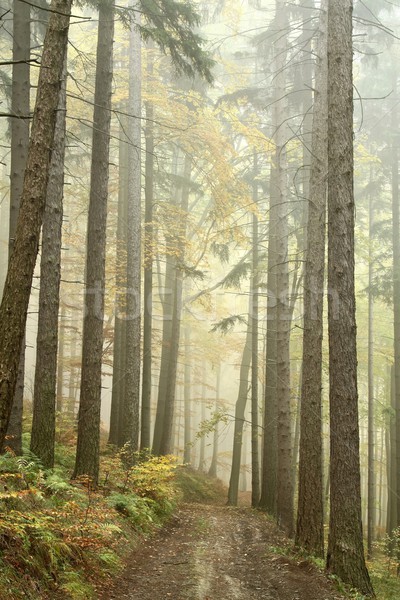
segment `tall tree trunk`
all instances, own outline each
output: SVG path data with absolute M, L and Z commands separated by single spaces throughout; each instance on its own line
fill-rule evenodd
M 241 361 L 238 397 L 236 403 L 233 442 L 232 462 L 228 493 L 228 505 L 237 506 L 243 442 L 243 431 L 245 419 L 245 411 L 247 402 L 249 383 L 249 376 L 252 352 L 252 342 L 251 319 L 248 321 L 246 338 Z M 249 313 L 251 309 L 251 298 L 249 304 Z
M 106 230 L 109 168 L 109 152 L 112 82 L 112 67 L 114 24 L 114 3 L 103 1 L 99 7 L 99 14 L 93 125 L 91 175 L 87 238 L 87 249 L 85 279 L 85 312 L 83 326 L 82 355 L 82 370 L 81 377 L 77 448 L 74 477 L 88 475 L 96 485 L 98 479 L 99 465 L 100 423 L 102 368 L 104 305 Z
M 189 155 L 185 154 L 183 170 L 183 179 L 180 212 L 181 216 L 175 236 L 176 241 L 181 246 L 175 269 L 174 278 L 173 305 L 171 332 L 171 341 L 168 364 L 168 371 L 165 398 L 164 425 L 162 431 L 159 454 L 168 454 L 171 450 L 170 446 L 172 433 L 175 397 L 176 379 L 179 349 L 181 323 L 182 301 L 183 269 L 185 257 L 185 250 L 182 244 L 182 240 L 186 238 L 188 210 L 190 187 L 191 161 Z
M 153 214 L 154 192 L 154 111 L 153 101 L 148 100 L 145 104 L 146 115 L 145 138 L 146 157 L 145 162 L 145 195 L 144 248 L 144 298 L 143 321 L 143 373 L 142 396 L 141 431 L 141 449 L 150 448 L 151 424 L 151 397 L 152 375 L 152 322 L 153 306 L 152 302 L 153 276 Z M 147 56 L 147 77 L 148 85 L 151 85 L 153 74 L 153 56 L 148 55 L 152 48 L 149 48 Z
M 355 302 L 354 277 L 354 203 L 353 180 L 353 107 L 352 57 L 352 0 L 329 0 L 328 7 L 328 233 L 328 308 L 329 336 L 331 457 L 330 468 L 331 477 L 329 537 L 327 560 L 327 568 L 345 582 L 367 595 L 374 595 L 364 558 L 361 512 L 359 444 Z
M 387 535 L 392 536 L 394 530 L 397 526 L 398 519 L 397 518 L 397 448 L 396 405 L 394 366 L 392 365 L 389 372 L 390 404 L 391 408 L 389 422 L 389 429 L 388 434 L 389 438 L 388 451 L 388 497 L 387 520 Z
M 372 555 L 372 546 L 375 533 L 376 517 L 375 460 L 374 405 L 374 301 L 371 289 L 373 282 L 374 269 L 372 244 L 373 234 L 373 201 L 372 194 L 370 194 L 369 201 L 369 279 L 368 306 L 368 464 L 367 485 L 368 489 L 367 518 L 367 546 L 368 558 L 371 559 Z M 370 184 L 373 181 L 371 168 L 370 179 Z
M 298 510 L 296 533 L 296 544 L 316 556 L 324 556 L 323 513 L 322 418 L 322 350 L 323 328 L 323 303 L 325 256 L 325 232 L 327 181 L 327 54 L 326 36 L 327 16 L 327 1 L 323 0 L 321 8 L 313 116 L 310 185 L 308 208 L 307 240 L 304 289 L 304 317 L 300 433 Z
M 67 42 L 70 10 L 71 4 L 70 0 L 53 0 L 51 7 L 52 11 L 44 43 L 32 128 L 13 251 L 11 256 L 0 309 L 0 444 L 2 448 L 9 421 L 17 378 L 18 367 L 24 336 L 29 301 L 33 276 L 38 250 L 40 233 L 45 207 L 51 152 L 53 142 L 64 54 Z
M 191 453 L 192 435 L 191 412 L 192 408 L 191 397 L 191 374 L 190 333 L 190 329 L 188 325 L 186 325 L 184 331 L 185 356 L 184 371 L 184 456 L 183 460 L 185 464 L 191 464 L 192 458 Z
M 287 41 L 286 37 L 288 28 L 287 8 L 282 0 L 276 0 L 276 27 L 279 32 L 274 48 L 275 90 L 274 88 L 275 116 L 274 122 L 279 125 L 274 138 L 276 146 L 275 160 L 277 172 L 277 186 L 278 190 L 276 240 L 277 278 L 277 350 L 276 354 L 277 368 L 277 408 L 278 412 L 277 427 L 277 511 L 278 523 L 290 537 L 293 532 L 293 496 L 291 470 L 292 441 L 291 436 L 290 383 L 290 331 L 291 315 L 289 297 L 288 236 L 288 196 L 287 165 L 286 148 L 287 138 L 285 122 L 286 118 L 286 73 Z
M 54 452 L 56 417 L 56 388 L 57 366 L 59 299 L 61 272 L 61 253 L 63 208 L 66 106 L 67 53 L 65 53 L 62 86 L 60 93 L 51 159 L 45 211 L 43 223 L 40 276 L 39 310 L 38 323 L 36 361 L 34 388 L 32 432 L 30 449 L 38 457 L 45 468 L 52 468 L 54 464 Z
M 13 56 L 11 98 L 11 147 L 10 192 L 9 239 L 8 259 L 10 259 L 13 250 L 24 177 L 24 173 L 27 159 L 29 139 L 30 85 L 30 6 L 14 0 L 13 5 Z M 22 421 L 25 369 L 25 339 L 21 350 L 17 382 L 11 415 L 7 433 L 7 444 L 17 455 L 22 453 Z
M 123 406 L 125 395 L 126 367 L 126 262 L 127 240 L 127 208 L 128 186 L 128 141 L 125 136 L 127 127 L 126 120 L 122 120 L 120 129 L 119 158 L 118 214 L 116 242 L 116 289 L 114 334 L 112 390 L 110 420 L 110 425 L 108 443 L 117 446 L 122 445 L 122 436 L 121 432 L 123 420 Z
M 173 307 L 174 299 L 172 293 L 172 287 L 174 283 L 174 262 L 171 252 L 171 241 L 168 237 L 166 247 L 166 265 L 164 285 L 164 291 L 162 294 L 162 303 L 163 325 L 161 351 L 160 368 L 158 388 L 158 395 L 153 440 L 153 452 L 158 455 L 160 452 L 160 447 L 164 424 L 165 406 L 166 390 L 168 378 L 169 359 L 171 340 Z
M 252 507 L 257 507 L 260 499 L 260 479 L 259 456 L 259 416 L 258 393 L 258 332 L 259 310 L 258 304 L 259 300 L 258 247 L 259 242 L 258 235 L 258 217 L 256 213 L 252 214 L 252 272 L 251 295 L 251 312 L 249 316 L 252 322 L 251 326 L 252 334 L 251 382 L 251 450 L 252 472 L 252 492 L 251 501 Z M 254 150 L 253 196 L 253 200 L 256 210 L 258 209 L 258 168 L 256 151 Z
M 267 325 L 266 342 L 265 391 L 264 404 L 262 462 L 261 496 L 259 506 L 271 514 L 276 516 L 276 490 L 277 468 L 277 438 L 276 371 L 276 299 L 277 295 L 276 284 L 276 233 L 277 211 L 277 197 L 276 166 L 271 164 L 268 241 L 267 284 Z
M 392 233 L 393 255 L 393 299 L 394 321 L 394 390 L 396 422 L 396 485 L 397 505 L 396 509 L 397 521 L 397 528 L 400 523 L 400 478 L 399 474 L 400 448 L 400 216 L 399 173 L 399 157 L 397 133 L 398 129 L 398 113 L 396 104 L 392 114 L 393 141 L 392 154 Z M 395 96 L 397 99 L 397 90 L 395 87 Z
M 139 446 L 140 420 L 139 410 L 140 400 L 141 310 L 141 117 L 141 43 L 140 34 L 136 26 L 132 25 L 130 36 L 129 85 L 129 110 L 132 115 L 129 119 L 128 132 L 129 143 L 128 152 L 128 196 L 127 224 L 127 306 L 126 339 L 126 382 L 123 414 L 124 418 L 122 433 L 122 444 L 129 443 L 132 451 L 137 451 Z M 134 16 L 138 24 L 138 16 Z

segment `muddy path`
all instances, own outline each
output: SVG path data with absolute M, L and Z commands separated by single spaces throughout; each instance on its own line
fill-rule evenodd
M 248 509 L 193 504 L 183 506 L 172 521 L 155 536 L 143 543 L 128 560 L 124 571 L 111 588 L 106 590 L 97 597 L 102 600 L 276 600 L 339 600 L 343 598 L 332 583 L 309 562 L 292 559 L 285 555 L 285 539 L 273 524 L 262 515 Z

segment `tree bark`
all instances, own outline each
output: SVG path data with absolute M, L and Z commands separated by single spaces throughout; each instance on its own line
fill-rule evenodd
M 260 479 L 259 456 L 259 416 L 258 393 L 258 350 L 259 292 L 258 253 L 259 236 L 258 233 L 258 218 L 257 214 L 253 213 L 252 218 L 252 272 L 251 295 L 251 312 L 249 316 L 252 322 L 251 328 L 252 334 L 251 382 L 251 451 L 252 473 L 252 489 L 251 504 L 254 508 L 258 506 L 260 498 Z M 256 211 L 258 208 L 258 163 L 255 149 L 253 160 L 254 164 L 253 183 L 253 200 Z
M 59 298 L 61 273 L 61 257 L 65 147 L 67 54 L 65 52 L 63 75 L 63 82 L 60 94 L 51 160 L 45 212 L 43 221 L 40 278 L 39 308 L 33 410 L 32 432 L 30 449 L 38 457 L 45 468 L 52 468 L 54 464 L 54 452 L 56 417 L 56 388 L 57 366 Z
M 329 0 L 328 5 L 328 252 L 328 310 L 329 336 L 331 457 L 330 466 L 330 514 L 327 568 L 348 584 L 367 595 L 374 595 L 364 558 L 361 509 L 358 409 L 354 266 L 353 117 L 352 46 L 352 0 Z
M 30 6 L 14 0 L 13 5 L 13 58 L 11 96 L 11 112 L 13 116 L 10 123 L 11 135 L 10 201 L 9 228 L 9 241 L 8 258 L 10 258 L 13 250 L 22 191 L 29 144 L 29 127 L 30 99 Z M 22 421 L 25 371 L 25 339 L 21 350 L 17 382 L 7 435 L 7 447 L 11 448 L 16 454 L 22 454 Z
M 117 446 L 122 445 L 122 436 L 119 432 L 122 428 L 122 420 L 126 372 L 126 320 L 125 316 L 126 308 L 126 261 L 127 239 L 127 207 L 128 185 L 128 150 L 126 132 L 126 120 L 122 120 L 120 128 L 118 186 L 118 213 L 116 243 L 116 288 L 114 334 L 112 391 L 109 434 L 108 443 Z
M 301 399 L 298 508 L 296 534 L 296 544 L 315 556 L 324 556 L 323 509 L 322 423 L 322 351 L 323 329 L 323 304 L 325 257 L 325 233 L 328 160 L 327 153 L 327 47 L 326 43 L 327 5 L 325 0 L 321 6 L 321 11 L 313 113 L 311 163 L 308 209 L 307 238 L 304 289 L 304 318 Z
M 70 10 L 71 4 L 70 0 L 52 0 L 52 11 L 44 43 L 33 121 L 13 252 L 11 256 L 0 309 L 0 446 L 3 446 L 9 421 L 17 377 L 18 365 L 24 336 L 28 306 L 33 276 L 38 250 L 40 233 L 45 207 L 51 152 L 53 142 L 64 54 L 67 42 Z
M 85 311 L 83 327 L 82 356 L 82 370 L 81 377 L 77 448 L 74 477 L 86 475 L 96 484 L 98 479 L 99 465 L 100 421 L 102 369 L 104 303 L 106 231 L 109 166 L 109 152 L 112 82 L 112 68 L 114 21 L 114 4 L 105 0 L 100 3 L 99 14 L 94 105 L 93 124 L 91 175 L 87 238 L 87 248 L 85 282 Z
M 154 179 L 154 107 L 151 100 L 147 100 L 145 104 L 146 115 L 145 138 L 146 157 L 145 162 L 145 205 L 144 238 L 144 298 L 143 321 L 143 372 L 141 426 L 141 449 L 150 448 L 151 424 L 151 398 L 152 376 L 152 322 L 153 306 L 152 301 L 153 279 L 153 227 Z M 153 56 L 149 55 L 151 48 L 149 48 L 147 56 L 148 57 L 147 76 L 148 85 L 151 85 L 153 74 Z
M 249 379 L 252 351 L 251 319 L 249 319 L 241 363 L 238 396 L 235 408 L 235 416 L 233 440 L 232 462 L 228 493 L 228 504 L 236 507 L 238 500 L 239 480 L 240 476 L 242 448 L 243 444 L 243 430 L 245 419 L 245 411 L 248 397 Z M 249 301 L 249 313 L 251 309 L 251 301 Z
M 277 435 L 276 372 L 276 300 L 277 296 L 276 283 L 276 244 L 277 198 L 276 169 L 274 164 L 271 165 L 268 240 L 267 285 L 267 322 L 266 345 L 265 387 L 263 427 L 262 467 L 261 496 L 259 506 L 276 517 L 277 452 Z
M 173 422 L 177 368 L 179 351 L 179 347 L 181 323 L 182 301 L 183 267 L 185 256 L 185 250 L 181 240 L 186 239 L 189 196 L 190 190 L 191 158 L 186 153 L 184 158 L 182 191 L 180 207 L 181 220 L 177 227 L 177 231 L 175 237 L 180 248 L 174 275 L 173 306 L 171 329 L 171 341 L 168 364 L 168 372 L 166 385 L 165 402 L 164 421 L 159 450 L 160 454 L 167 454 L 171 452 L 171 441 Z
M 275 161 L 277 172 L 277 191 L 278 195 L 277 210 L 276 243 L 277 275 L 277 346 L 276 350 L 277 372 L 277 473 L 277 511 L 278 523 L 290 537 L 293 532 L 293 495 L 291 469 L 292 456 L 290 389 L 290 334 L 291 314 L 289 298 L 288 235 L 287 161 L 286 152 L 287 135 L 286 126 L 286 79 L 287 37 L 288 25 L 287 8 L 282 0 L 276 0 L 276 27 L 279 32 L 274 48 L 275 87 L 274 91 L 276 132 L 274 138 L 276 146 Z
M 192 426 L 191 422 L 192 418 L 191 412 L 192 408 L 191 403 L 191 370 L 190 337 L 190 328 L 186 325 L 184 329 L 185 358 L 184 371 L 184 455 L 183 462 L 186 464 L 191 464 L 192 460 L 192 432 L 191 430 Z
M 139 411 L 140 397 L 141 314 L 141 117 L 141 43 L 140 34 L 136 27 L 132 24 L 130 36 L 129 85 L 129 111 L 131 115 L 128 122 L 128 200 L 127 223 L 127 304 L 126 341 L 126 383 L 123 416 L 122 444 L 129 443 L 132 451 L 137 451 L 139 447 L 140 419 Z M 138 23 L 138 12 L 134 18 Z
M 373 284 L 374 271 L 372 242 L 373 236 L 373 225 L 374 211 L 372 194 L 370 194 L 369 201 L 369 268 L 368 317 L 368 464 L 367 487 L 367 548 L 368 558 L 372 559 L 372 547 L 375 535 L 376 519 L 376 505 L 375 456 L 374 408 L 374 300 L 371 288 Z M 371 167 L 370 180 L 371 184 L 373 180 L 372 168 Z

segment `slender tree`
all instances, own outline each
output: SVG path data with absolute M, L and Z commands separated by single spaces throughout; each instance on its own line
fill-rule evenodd
M 66 113 L 66 55 L 64 57 L 63 84 L 61 89 L 51 159 L 50 170 L 42 234 L 38 328 L 34 390 L 32 431 L 31 440 L 31 451 L 38 456 L 45 467 L 50 468 L 54 467 L 54 453 L 56 410 L 56 391 L 58 332 L 59 296 L 61 273 L 61 255 L 63 204 L 65 137 Z
M 140 22 L 137 15 L 131 26 L 130 36 L 129 81 L 129 109 L 130 115 L 128 123 L 128 182 L 127 227 L 127 271 L 126 280 L 127 286 L 126 309 L 126 374 L 121 444 L 130 443 L 131 450 L 136 451 L 139 446 L 140 420 L 139 410 L 140 394 L 141 318 L 141 43 L 140 34 L 137 26 Z
M 251 326 L 252 334 L 251 382 L 251 445 L 252 467 L 252 506 L 257 508 L 260 498 L 260 480 L 259 457 L 259 415 L 258 392 L 258 344 L 259 298 L 259 254 L 258 247 L 259 243 L 258 222 L 258 217 L 255 211 L 252 216 L 252 271 L 251 294 L 251 313 L 249 316 L 252 322 Z M 253 162 L 253 200 L 256 211 L 258 208 L 258 159 L 256 151 L 254 151 Z
M 14 0 L 13 5 L 13 57 L 11 95 L 11 110 L 12 116 L 10 125 L 11 133 L 10 199 L 9 232 L 9 240 L 8 257 L 10 258 L 13 250 L 22 190 L 29 143 L 30 84 L 30 6 Z M 25 340 L 22 345 L 18 373 L 18 377 L 10 420 L 7 433 L 7 446 L 19 455 L 22 450 L 22 421 L 25 369 Z
M 302 366 L 300 446 L 299 463 L 299 486 L 296 543 L 311 553 L 320 556 L 324 556 L 323 511 L 322 434 L 322 349 L 323 327 L 323 302 L 325 255 L 325 232 L 327 181 L 327 63 L 326 45 L 327 5 L 325 0 L 321 8 L 313 114 L 310 185 L 309 189 L 306 260 L 305 266 L 304 301 L 303 357 Z
M 353 111 L 352 52 L 352 0 L 329 0 L 328 5 L 328 239 L 328 298 L 330 389 L 330 438 L 331 442 L 330 465 L 330 513 L 327 567 L 344 581 L 367 595 L 374 595 L 364 558 L 361 513 L 358 410 L 356 333 L 354 277 L 354 202 L 353 179 Z
M 286 150 L 287 136 L 285 124 L 286 98 L 286 74 L 288 15 L 284 0 L 276 0 L 275 22 L 278 33 L 274 46 L 274 67 L 275 77 L 274 100 L 274 122 L 280 125 L 276 129 L 274 139 L 276 145 L 275 162 L 277 173 L 276 181 L 277 189 L 276 253 L 277 269 L 277 293 L 276 297 L 277 307 L 276 359 L 277 369 L 276 389 L 277 403 L 277 515 L 279 525 L 291 536 L 293 532 L 293 495 L 291 471 L 292 442 L 291 437 L 290 384 L 290 327 L 291 317 L 289 297 L 288 234 L 288 200 L 287 159 Z
M 54 136 L 63 62 L 68 36 L 69 18 L 71 6 L 71 0 L 53 0 L 48 28 L 45 37 L 29 146 L 14 246 L 10 261 L 0 309 L 0 446 L 4 445 L 4 440 L 10 417 L 17 379 L 18 365 L 24 337 L 26 320 L 33 275 L 38 251 L 40 233 L 45 207 L 50 164 L 51 150 Z
M 103 337 L 106 231 L 109 170 L 109 152 L 112 84 L 112 69 L 114 22 L 114 5 L 112 0 L 103 0 L 99 7 L 99 13 L 93 121 L 92 151 L 87 239 L 87 246 L 84 296 L 85 308 L 82 345 L 82 364 L 78 426 L 77 448 L 74 477 L 85 475 L 91 477 L 95 485 L 98 479 L 99 463 L 100 425 Z

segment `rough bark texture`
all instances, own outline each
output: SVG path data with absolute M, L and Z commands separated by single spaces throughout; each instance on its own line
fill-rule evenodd
M 22 191 L 29 144 L 29 121 L 28 117 L 30 109 L 30 68 L 29 64 L 30 52 L 30 9 L 29 5 L 14 0 L 13 5 L 13 61 L 17 61 L 12 67 L 11 112 L 13 116 L 10 123 L 11 135 L 10 201 L 8 259 L 12 254 Z M 17 382 L 7 435 L 7 446 L 20 455 L 22 451 L 22 420 L 25 370 L 25 339 L 22 345 L 19 364 Z
M 274 139 L 276 145 L 275 164 L 277 171 L 277 188 L 278 198 L 277 207 L 276 248 L 277 270 L 277 350 L 276 354 L 277 368 L 277 508 L 278 523 L 290 537 L 293 532 L 293 495 L 291 469 L 292 457 L 290 394 L 290 333 L 291 315 L 289 297 L 288 232 L 288 216 L 287 193 L 288 188 L 286 146 L 287 141 L 286 114 L 286 70 L 287 44 L 286 35 L 288 28 L 287 8 L 282 0 L 277 0 L 275 21 L 279 35 L 274 46 L 274 64 L 275 82 L 274 97 L 275 103 L 274 122 L 278 124 Z
M 51 15 L 44 43 L 42 59 L 24 181 L 13 252 L 11 256 L 0 309 L 0 446 L 3 445 L 11 411 L 17 376 L 19 358 L 23 341 L 28 307 L 33 275 L 38 249 L 41 228 L 45 206 L 47 186 L 61 80 L 64 52 L 68 37 L 69 15 L 71 4 L 70 0 L 54 0 L 51 6 L 54 11 Z
M 52 468 L 54 464 L 54 453 L 56 410 L 56 387 L 57 365 L 59 296 L 61 273 L 61 255 L 63 204 L 65 137 L 66 113 L 66 55 L 64 57 L 63 84 L 61 89 L 51 158 L 50 171 L 42 233 L 39 305 L 36 359 L 34 390 L 31 450 L 41 461 L 44 467 Z
M 296 544 L 312 554 L 318 556 L 324 556 L 323 515 L 322 429 L 322 355 L 324 272 L 325 264 L 325 237 L 327 178 L 327 51 L 326 43 L 327 6 L 325 1 L 321 7 L 320 27 L 313 113 L 310 188 L 308 207 L 307 242 L 304 287 L 304 319 L 301 399 L 298 508 L 296 535 Z
M 99 461 L 100 421 L 102 370 L 105 268 L 106 227 L 109 168 L 109 136 L 111 112 L 113 36 L 114 32 L 114 8 L 111 2 L 104 1 L 100 3 L 99 14 L 94 106 L 92 148 L 91 177 L 87 237 L 87 248 L 85 282 L 85 311 L 83 327 L 82 354 L 82 365 L 78 427 L 77 450 L 74 477 L 87 475 L 97 484 Z
M 129 443 L 132 451 L 138 450 L 139 445 L 140 419 L 139 415 L 140 393 L 141 327 L 141 117 L 141 45 L 140 34 L 136 27 L 132 26 L 130 34 L 129 85 L 129 113 L 135 116 L 129 118 L 128 131 L 129 144 L 128 151 L 128 200 L 127 223 L 127 311 L 126 334 L 126 383 L 124 407 L 124 419 L 122 433 L 122 443 Z
M 353 587 L 367 595 L 374 595 L 365 564 L 363 542 L 361 515 L 358 410 L 356 332 L 354 277 L 354 203 L 353 180 L 353 99 L 352 66 L 352 0 L 329 0 L 328 7 L 328 231 L 328 304 L 330 367 L 330 427 L 331 431 L 330 478 L 331 483 L 329 537 L 327 560 L 327 568 Z

